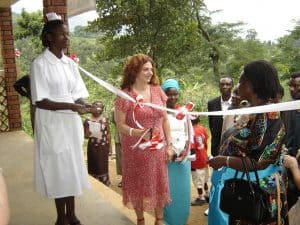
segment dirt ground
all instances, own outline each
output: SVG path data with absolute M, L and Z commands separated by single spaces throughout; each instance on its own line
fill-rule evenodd
M 204 215 L 204 211 L 208 208 L 208 204 L 206 204 L 202 206 L 191 206 L 190 211 L 190 215 L 188 221 L 186 225 L 206 225 L 207 223 L 207 216 Z M 121 176 L 116 174 L 116 161 L 114 156 L 111 156 L 109 162 L 109 171 L 111 183 L 111 189 L 115 191 L 120 194 L 121 194 L 121 188 L 118 187 L 118 185 L 121 180 Z M 195 187 L 191 184 L 192 189 L 191 194 L 191 199 L 192 201 L 195 197 L 196 199 L 197 193 Z

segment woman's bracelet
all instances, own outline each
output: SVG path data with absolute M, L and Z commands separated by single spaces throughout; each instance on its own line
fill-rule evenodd
M 226 159 L 226 166 L 229 167 L 230 167 L 229 164 L 230 156 L 227 156 Z
M 134 128 L 130 127 L 129 132 L 129 136 L 132 136 L 132 133 Z

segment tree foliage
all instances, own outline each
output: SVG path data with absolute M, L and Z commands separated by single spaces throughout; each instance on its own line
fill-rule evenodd
M 39 9 L 39 11 L 30 13 L 25 11 L 26 10 L 22 9 L 21 14 L 16 19 L 16 27 L 14 33 L 14 37 L 17 39 L 21 39 L 29 37 L 40 37 L 41 32 L 43 27 L 43 18 L 42 13 Z
M 99 40 L 106 45 L 106 50 L 99 56 L 103 59 L 123 58 L 136 53 L 142 52 L 151 56 L 157 64 L 159 71 L 166 69 L 174 71 L 175 76 L 179 77 L 184 74 L 192 67 L 202 67 L 204 71 L 210 70 L 206 75 L 214 75 L 217 81 L 220 75 L 220 63 L 225 60 L 224 55 L 226 55 L 224 46 L 241 31 L 237 28 L 243 23 L 221 23 L 214 26 L 211 21 L 210 14 L 203 0 L 155 0 L 151 1 L 143 0 L 131 0 L 125 1 L 113 0 L 111 1 L 97 1 L 97 11 L 100 17 L 89 25 L 89 29 L 96 31 L 100 31 L 104 33 L 103 38 Z
M 42 46 L 40 36 L 43 26 L 43 17 L 41 11 L 33 12 L 31 13 L 27 12 L 23 9 L 20 15 L 16 15 L 14 27 L 14 33 L 15 43 L 16 47 L 20 50 L 22 57 L 18 58 L 17 62 L 19 67 L 20 75 L 29 74 L 30 66 L 33 60 L 42 50 Z
M 143 1 L 138 1 L 134 0 L 124 1 L 112 0 L 114 1 L 97 1 L 97 10 L 100 18 L 90 25 L 92 28 L 101 30 L 105 35 L 104 41 L 111 47 L 106 50 L 106 58 L 121 57 L 126 57 L 135 53 L 142 52 L 151 56 L 156 61 L 159 68 L 165 67 L 176 62 L 178 58 L 190 51 L 192 39 L 190 39 L 191 35 L 189 35 L 192 30 L 188 21 L 189 17 L 182 12 L 185 6 L 188 1 L 184 0 L 177 0 L 171 1 L 165 0 Z M 177 45 L 181 41 L 181 46 Z
M 295 26 L 294 28 L 289 34 L 279 38 L 278 45 L 281 51 L 277 56 L 277 61 L 279 61 L 286 66 L 286 75 L 293 72 L 300 71 L 300 21 L 298 21 Z

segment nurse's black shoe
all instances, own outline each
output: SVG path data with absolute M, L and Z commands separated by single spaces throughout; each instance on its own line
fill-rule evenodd
M 69 224 L 72 225 L 84 225 L 82 224 L 81 223 L 79 220 L 77 220 Z
M 70 225 L 68 224 L 70 223 L 57 221 L 56 220 L 55 225 Z

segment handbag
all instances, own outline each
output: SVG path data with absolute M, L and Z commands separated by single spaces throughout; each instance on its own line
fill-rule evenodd
M 243 157 L 242 159 L 243 167 L 244 167 L 244 171 L 241 178 L 237 177 L 239 171 L 236 170 L 234 178 L 226 180 L 224 184 L 224 187 L 221 192 L 220 209 L 234 218 L 234 219 L 239 220 L 247 221 L 255 224 L 259 224 L 265 220 L 265 219 L 270 218 L 269 204 L 268 202 L 269 198 L 269 194 L 259 186 L 259 179 L 257 171 L 254 166 L 253 160 L 251 161 L 253 166 L 256 182 L 251 182 L 249 172 Z M 245 174 L 247 179 L 243 179 Z

